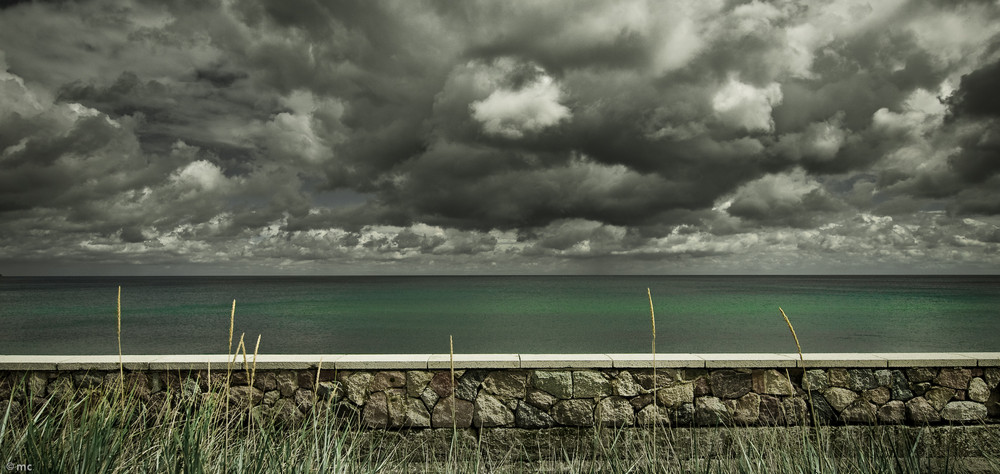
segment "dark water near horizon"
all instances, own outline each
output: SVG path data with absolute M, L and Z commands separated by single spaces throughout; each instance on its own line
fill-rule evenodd
M 118 285 L 122 286 L 122 347 L 125 354 L 226 353 L 231 302 L 236 299 L 235 340 L 245 331 L 250 353 L 258 334 L 262 335 L 260 353 L 448 353 L 448 335 L 454 335 L 456 353 L 512 353 L 645 352 L 650 351 L 650 319 L 646 288 L 650 287 L 656 309 L 657 352 L 795 352 L 795 345 L 777 307 L 782 306 L 793 322 L 805 352 L 1000 351 L 1000 276 L 403 276 L 397 277 L 1 277 L 0 285 L 0 354 L 117 354 L 115 297 Z

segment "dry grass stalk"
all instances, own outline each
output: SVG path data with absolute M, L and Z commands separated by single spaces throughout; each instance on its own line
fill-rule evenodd
M 117 305 L 117 337 L 119 357 L 120 373 L 120 382 L 121 396 L 124 397 L 124 378 L 123 361 L 121 345 L 121 286 L 118 286 Z
M 652 451 L 653 455 L 651 460 L 655 463 L 657 459 L 656 448 L 657 450 L 656 439 L 656 432 L 659 419 L 659 413 L 657 405 L 657 394 L 656 357 L 656 338 L 655 315 L 650 289 L 647 287 L 647 295 L 649 300 L 652 328 L 652 360 L 653 398 L 652 400 L 654 416 L 653 438 Z
M 805 376 L 806 366 L 800 343 L 797 337 L 795 330 L 786 314 L 780 306 L 779 311 L 783 317 L 794 339 L 800 359 L 803 371 L 803 385 L 805 385 Z M 811 395 L 811 389 L 807 387 L 806 391 L 814 426 L 818 426 L 818 420 L 815 411 L 815 406 L 813 403 L 813 399 Z M 786 376 L 791 384 L 791 379 L 786 370 Z
M 449 356 L 451 380 L 452 402 L 452 410 L 453 429 L 457 431 L 456 406 L 457 402 L 456 391 L 454 364 L 453 335 L 449 335 Z
M 253 387 L 254 383 L 255 374 L 256 368 L 256 360 L 258 353 L 260 343 L 261 339 L 261 335 L 259 334 L 257 339 L 253 356 L 252 364 L 252 368 L 250 374 L 250 386 Z

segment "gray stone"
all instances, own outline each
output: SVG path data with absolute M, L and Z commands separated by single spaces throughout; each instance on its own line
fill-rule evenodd
M 849 376 L 847 369 L 841 368 L 830 368 L 827 373 L 829 385 L 833 387 L 846 388 L 848 387 Z
M 969 388 L 967 393 L 969 400 L 984 403 L 990 398 L 990 390 L 986 382 L 981 378 L 972 378 L 969 384 Z
M 848 372 L 848 384 L 847 389 L 858 392 L 873 389 L 879 386 L 879 385 L 871 369 L 850 369 Z
M 363 406 L 366 402 L 366 398 L 368 393 L 368 389 L 373 379 L 373 374 L 366 372 L 357 372 L 350 375 L 346 378 L 346 387 L 347 397 L 354 405 Z
M 940 420 L 939 412 L 923 397 L 917 397 L 910 400 L 905 403 L 907 416 L 913 423 L 920 424 L 932 423 Z
M 70 375 L 66 374 L 61 374 L 47 385 L 47 393 L 49 397 L 58 400 L 65 400 L 71 398 L 74 393 L 74 386 Z
M 959 368 L 942 368 L 934 380 L 934 383 L 941 386 L 959 390 L 967 390 L 971 377 L 971 372 L 969 369 Z
M 937 370 L 923 367 L 918 367 L 916 368 L 910 368 L 906 369 L 907 379 L 912 383 L 931 382 L 937 374 Z
M 309 411 L 314 407 L 316 399 L 315 393 L 311 390 L 300 388 L 295 393 L 292 398 L 299 409 L 305 413 Z
M 815 416 L 817 422 L 821 424 L 828 424 L 835 420 L 837 413 L 824 396 L 817 393 L 814 393 L 812 399 L 812 406 L 811 415 Z
M 694 393 L 694 387 L 692 383 L 685 383 L 687 384 L 678 385 L 671 387 L 661 389 L 657 392 L 656 397 L 659 404 L 666 407 L 677 407 L 685 403 L 691 403 L 695 400 Z
M 788 425 L 804 425 L 811 423 L 811 415 L 807 403 L 804 399 L 797 397 L 788 397 L 781 400 L 781 407 L 784 417 L 784 422 Z M 833 417 L 832 409 L 827 404 L 826 406 L 829 411 L 829 416 Z M 762 421 L 764 421 L 763 416 L 762 412 Z M 816 417 L 819 418 L 819 412 Z M 819 398 L 822 399 L 821 395 Z
M 240 386 L 230 387 L 228 394 L 228 401 L 238 409 L 245 410 L 260 403 L 263 399 L 264 393 L 257 388 L 243 385 L 245 386 Z
M 287 398 L 292 397 L 296 390 L 299 388 L 298 383 L 298 375 L 292 371 L 280 371 L 275 376 L 277 387 L 283 397 Z
M 669 387 L 681 380 L 681 373 L 680 369 L 662 368 L 656 369 L 656 387 Z M 652 369 L 633 372 L 633 376 L 637 384 L 644 390 L 653 390 L 654 382 Z
M 547 412 L 558 400 L 557 398 L 547 392 L 540 390 L 529 390 L 525 399 L 530 404 Z
M 893 400 L 878 408 L 877 414 L 877 418 L 880 423 L 887 424 L 903 424 L 906 419 L 906 409 L 904 403 L 899 400 Z
M 453 395 L 452 376 L 449 371 L 443 371 L 433 374 L 431 381 L 429 382 L 429 386 L 439 398 L 446 398 Z M 459 377 L 456 373 L 456 386 L 458 381 Z
M 871 402 L 877 405 L 882 405 L 891 400 L 891 392 L 889 388 L 885 386 L 881 386 L 876 388 L 864 391 L 862 394 L 862 398 Z
M 340 382 L 326 381 L 318 383 L 316 392 L 319 399 L 325 401 L 335 402 L 339 401 L 342 396 L 344 391 Z
M 476 427 L 496 427 L 509 426 L 514 423 L 514 414 L 496 397 L 484 391 L 479 393 L 474 405 L 473 424 Z
M 181 383 L 180 392 L 180 396 L 182 403 L 188 404 L 192 404 L 196 402 L 200 399 L 201 392 L 201 388 L 199 384 L 195 379 L 187 378 Z
M 875 370 L 874 374 L 876 381 L 879 386 L 888 387 L 892 386 L 893 371 L 886 369 Z
M 573 386 L 573 398 L 594 398 L 605 397 L 611 395 L 612 389 L 610 381 L 601 372 L 588 370 L 572 372 Z
M 782 399 L 775 396 L 767 395 L 760 395 L 759 414 L 758 422 L 765 426 L 777 426 L 785 424 L 784 415 L 784 409 L 782 405 Z M 790 397 L 786 399 L 799 399 L 796 397 Z M 803 406 L 805 405 L 803 401 Z
M 901 370 L 893 370 L 891 373 L 891 378 L 889 387 L 891 391 L 891 399 L 896 400 L 907 401 L 915 396 L 914 392 L 909 387 L 909 383 L 904 374 Z
M 529 429 L 533 429 L 548 428 L 553 426 L 554 421 L 549 414 L 525 402 L 519 402 L 515 412 L 515 423 L 518 428 Z
M 472 402 L 476 399 L 480 386 L 489 374 L 487 370 L 467 370 L 458 381 L 455 394 L 460 399 Z
M 660 406 L 654 406 L 650 404 L 639 410 L 636 416 L 636 423 L 643 426 L 657 425 L 655 426 L 668 426 L 670 423 L 670 412 L 667 408 Z
M 258 372 L 254 377 L 253 386 L 261 390 L 266 393 L 270 391 L 277 390 L 278 387 L 277 382 L 277 375 L 273 372 L 268 371 L 264 372 Z M 153 377 L 157 379 L 159 377 Z
M 270 390 L 272 391 L 265 392 L 262 400 L 262 404 L 268 406 L 274 406 L 277 401 L 281 399 L 281 395 L 279 391 L 275 390 Z
M 288 426 L 295 427 L 302 423 L 305 417 L 298 409 L 293 401 L 287 398 L 277 400 L 271 410 L 272 414 L 278 423 Z M 268 393 L 279 393 L 276 390 Z
M 456 426 L 459 428 L 468 428 L 472 425 L 474 409 L 474 404 L 466 400 L 460 399 L 453 397 L 446 397 L 440 399 L 432 411 L 431 420 L 432 427 L 437 428 L 449 428 Z M 454 419 L 451 415 L 454 408 Z
M 396 428 L 405 427 L 407 419 L 407 413 L 409 409 L 409 401 L 404 387 L 385 389 L 386 400 L 389 418 L 388 421 L 390 427 Z
M 404 427 L 419 428 L 429 428 L 431 425 L 430 413 L 421 400 L 414 398 L 407 398 L 407 404 L 405 416 Z
M 551 414 L 554 420 L 557 424 L 569 426 L 580 426 L 585 427 L 594 425 L 594 410 L 595 404 L 593 399 L 572 399 L 570 400 L 561 400 L 553 406 Z
M 752 375 L 750 373 L 738 372 L 734 370 L 716 370 L 711 373 L 710 378 L 710 384 L 712 392 L 715 397 L 733 399 L 739 398 L 751 391 L 753 387 Z
M 527 376 L 526 372 L 517 370 L 504 370 L 489 373 L 483 382 L 483 389 L 490 394 L 509 399 L 522 399 L 526 396 Z
M 406 379 L 404 373 L 401 371 L 381 371 L 375 373 L 369 387 L 369 392 L 383 391 L 392 388 L 402 388 L 406 386 Z
M 947 403 L 949 401 L 955 396 L 956 392 L 954 389 L 941 387 L 936 387 L 929 390 L 923 396 L 937 411 L 941 411 Z
M 694 422 L 699 425 L 715 425 L 728 422 L 728 412 L 724 404 L 718 397 L 708 396 L 696 398 L 694 405 Z
M 916 396 L 923 396 L 933 385 L 929 382 L 923 382 L 919 383 L 911 383 L 910 388 L 915 395 Z
M 76 386 L 80 389 L 95 389 L 101 386 L 103 382 L 103 377 L 89 372 L 81 372 L 73 374 L 73 379 Z
M 858 398 L 858 396 L 855 392 L 839 387 L 833 387 L 828 389 L 823 393 L 824 397 L 837 412 L 841 412 Z
M 674 421 L 676 426 L 687 427 L 693 427 L 695 422 L 695 407 L 694 403 L 687 403 L 674 410 Z
M 545 371 L 535 370 L 531 376 L 531 383 L 532 387 L 542 390 L 559 399 L 569 399 L 573 398 L 573 382 L 571 373 L 568 371 Z
M 985 419 L 987 415 L 987 410 L 985 406 L 979 403 L 967 401 L 954 401 L 947 404 L 941 412 L 941 417 L 946 420 L 956 422 L 962 422 L 979 421 Z
M 609 427 L 631 426 L 635 424 L 635 416 L 631 406 L 627 400 L 621 397 L 614 396 L 605 398 L 598 403 L 596 412 L 597 420 L 600 426 Z
M 840 415 L 842 420 L 847 423 L 856 424 L 873 424 L 877 420 L 876 416 L 877 406 L 863 399 L 858 399 L 853 403 L 842 411 Z
M 651 393 L 647 393 L 631 398 L 630 403 L 635 411 L 637 411 L 652 403 L 654 398 Z
M 414 371 L 406 371 L 406 382 L 407 396 L 414 398 L 420 397 L 432 378 L 432 373 L 425 371 Z
M 362 414 L 362 423 L 371 428 L 386 428 L 389 424 L 389 411 L 387 397 L 383 391 L 370 394 L 364 406 Z
M 983 378 L 989 388 L 993 389 L 1000 385 L 1000 368 L 985 368 Z
M 28 377 L 28 396 L 35 397 L 44 397 L 47 392 L 48 379 L 47 375 L 39 372 L 32 372 Z
M 829 384 L 826 372 L 820 369 L 813 369 L 805 372 L 803 379 L 803 389 L 813 391 L 824 390 L 829 387 Z
M 795 395 L 795 390 L 786 373 L 782 373 L 774 369 L 768 369 L 766 370 L 756 370 L 752 373 L 753 391 L 759 394 L 786 396 Z
M 440 397 L 436 393 L 436 392 L 429 387 L 427 387 L 421 392 L 420 397 L 421 401 L 424 403 L 425 407 L 429 410 L 433 409 Z
M 615 395 L 625 397 L 636 397 L 639 393 L 639 386 L 635 381 L 631 373 L 627 370 L 623 370 L 611 382 L 613 393 Z
M 751 424 L 757 422 L 760 416 L 760 397 L 757 393 L 751 392 L 738 399 L 734 400 L 726 400 L 725 404 L 731 420 L 736 423 L 743 424 Z
M 695 378 L 693 381 L 694 387 L 694 393 L 696 397 L 706 396 L 711 395 L 711 389 L 708 377 L 704 375 L 704 377 Z

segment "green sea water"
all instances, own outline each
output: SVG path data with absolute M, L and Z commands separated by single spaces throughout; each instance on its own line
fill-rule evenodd
M 795 352 L 795 345 L 778 310 L 779 305 L 790 315 L 805 352 L 1000 351 L 1000 276 L 522 276 L 422 277 L 158 277 L 0 278 L 0 354 L 117 354 L 115 292 L 122 285 L 122 343 L 125 354 L 226 353 L 231 302 L 236 299 L 235 338 L 244 332 L 250 349 L 261 334 L 261 353 L 447 353 L 449 334 L 454 337 L 456 353 L 497 353 L 647 352 L 650 348 L 651 326 L 646 288 L 651 288 L 656 311 L 658 352 Z

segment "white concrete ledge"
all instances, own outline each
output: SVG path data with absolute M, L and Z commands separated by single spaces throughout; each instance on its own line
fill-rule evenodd
M 818 368 L 1000 367 L 1000 352 L 970 352 L 956 353 L 941 352 L 937 353 L 806 353 L 802 362 L 797 354 L 784 353 L 656 354 L 656 368 L 788 368 L 795 367 Z M 284 369 L 389 370 L 447 369 L 450 364 L 448 354 L 259 354 L 256 359 L 257 370 Z M 499 369 L 652 368 L 653 357 L 650 353 L 598 354 L 454 354 L 455 369 Z M 84 370 L 115 370 L 119 368 L 118 355 L 0 355 L 0 370 L 14 371 L 27 370 L 69 371 Z M 243 355 L 237 356 L 235 362 L 225 354 L 196 355 L 124 355 L 121 360 L 127 370 L 208 370 L 224 370 L 231 362 L 234 369 L 243 369 Z M 247 356 L 246 364 L 253 365 L 253 356 Z

